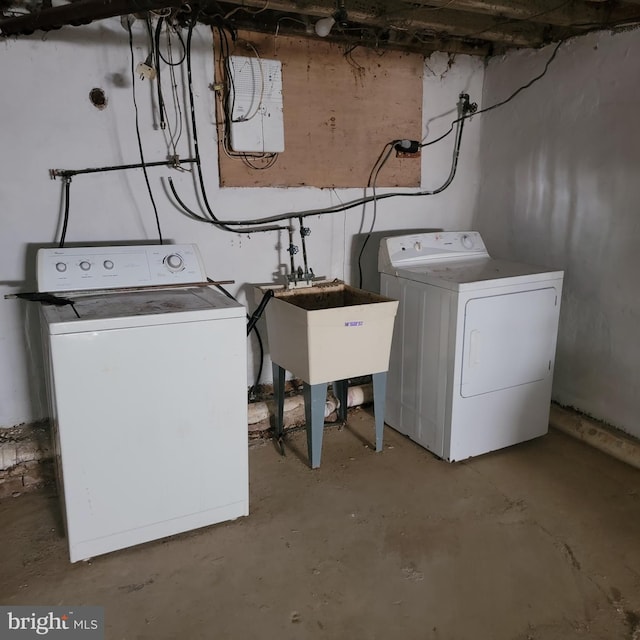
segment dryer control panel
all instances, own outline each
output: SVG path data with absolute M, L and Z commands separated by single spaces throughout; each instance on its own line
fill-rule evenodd
M 379 249 L 378 267 L 380 272 L 390 272 L 399 267 L 417 266 L 423 263 L 453 259 L 464 259 L 476 257 L 489 257 L 485 246 L 479 233 L 474 231 L 457 232 L 447 231 L 441 231 L 391 237 L 382 239 Z
M 61 248 L 39 249 L 37 255 L 37 275 L 38 291 L 47 292 L 98 290 L 127 287 L 160 286 L 164 285 L 198 283 L 206 281 L 206 274 L 198 248 L 192 244 L 174 245 L 143 245 Z

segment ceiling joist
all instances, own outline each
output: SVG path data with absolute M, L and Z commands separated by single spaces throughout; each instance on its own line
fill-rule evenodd
M 329 41 L 380 48 L 403 49 L 428 53 L 436 50 L 485 56 L 518 47 L 537 47 L 598 29 L 607 29 L 638 24 L 640 20 L 640 0 L 339 0 L 201 0 L 199 4 L 182 0 L 78 0 L 52 8 L 49 0 L 0 0 L 3 15 L 0 19 L 0 33 L 5 36 L 14 36 L 84 24 L 109 17 L 171 9 L 173 21 L 180 23 L 196 14 L 201 22 L 224 24 L 226 28 L 317 37 L 312 25 L 319 19 L 333 17 L 337 22 L 326 37 Z

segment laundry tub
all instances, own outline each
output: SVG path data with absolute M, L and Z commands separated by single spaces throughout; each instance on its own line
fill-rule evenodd
M 285 371 L 289 371 L 303 381 L 309 455 L 312 468 L 318 467 L 320 463 L 325 404 L 328 382 L 333 384 L 334 392 L 340 402 L 340 417 L 346 419 L 347 379 L 371 374 L 373 379 L 376 423 L 376 450 L 381 452 L 384 414 L 384 400 L 394 322 L 398 306 L 398 301 L 370 292 L 355 288 L 338 281 L 298 289 L 274 289 L 274 296 L 266 307 L 266 319 L 271 358 L 273 363 L 274 395 L 276 399 L 276 436 L 282 439 L 282 417 Z

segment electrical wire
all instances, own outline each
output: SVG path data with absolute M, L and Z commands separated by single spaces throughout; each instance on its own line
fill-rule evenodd
M 208 218 L 198 214 L 188 207 L 178 195 L 172 179 L 168 178 L 170 188 L 177 202 L 186 214 L 195 219 L 212 224 L 226 231 L 237 233 L 247 233 L 268 232 L 286 229 L 287 227 L 270 225 L 266 227 L 244 228 L 233 229 L 227 224 L 219 221 L 210 206 L 205 186 L 199 149 L 197 121 L 195 111 L 195 102 L 193 94 L 193 88 L 191 54 L 191 45 L 194 26 L 197 20 L 197 15 L 189 24 L 186 47 L 187 83 L 195 162 L 202 203 Z M 245 224 L 238 221 L 239 225 Z
M 261 335 L 255 323 L 249 328 L 248 335 L 251 331 L 255 334 L 259 349 L 259 364 L 254 384 L 250 387 L 248 392 L 249 400 L 255 399 L 255 391 L 259 384 L 262 374 L 264 363 L 264 346 Z M 223 286 L 215 282 L 210 278 L 206 278 L 210 282 L 226 296 L 237 303 L 239 301 Z M 248 313 L 246 317 L 248 321 L 248 327 L 252 320 Z
M 251 225 L 268 224 L 296 218 L 340 212 L 353 208 L 374 200 L 381 200 L 393 197 L 417 197 L 437 195 L 447 188 L 453 180 L 457 169 L 463 126 L 466 119 L 461 117 L 455 121 L 456 129 L 453 158 L 449 176 L 442 185 L 434 189 L 407 193 L 403 192 L 393 192 L 372 196 L 366 196 L 331 207 L 302 211 L 284 213 L 266 217 L 242 221 L 232 220 L 219 221 L 219 223 L 233 226 L 237 224 Z
M 274 166 L 278 159 L 279 155 L 280 154 L 274 153 L 269 155 L 272 157 L 265 156 L 263 159 L 267 161 L 264 166 L 258 166 L 254 164 L 250 161 L 256 159 L 249 156 L 245 157 L 243 155 L 242 159 L 243 163 L 252 169 L 257 170 L 266 170 Z
M 372 169 L 369 176 L 367 187 L 372 186 L 373 204 L 373 211 L 372 222 L 369 231 L 366 236 L 358 256 L 359 288 L 362 288 L 363 282 L 362 259 L 365 248 L 373 232 L 377 217 L 377 208 L 376 185 L 378 174 L 389 158 L 393 150 L 394 146 L 394 142 L 389 142 L 384 147 Z M 363 215 L 364 217 L 366 207 L 366 202 L 363 206 Z M 366 188 L 365 193 L 366 196 Z
M 545 64 L 543 70 L 539 74 L 517 89 L 509 96 L 505 99 L 490 106 L 476 111 L 472 113 L 464 114 L 459 118 L 453 121 L 449 129 L 443 134 L 436 139 L 432 141 L 421 143 L 419 147 L 424 147 L 432 145 L 447 137 L 453 130 L 456 124 L 462 120 L 491 111 L 506 104 L 512 100 L 519 94 L 531 86 L 546 74 L 550 65 L 555 58 L 558 51 L 565 41 L 560 41 L 555 47 L 552 53 Z
M 270 4 L 270 0 L 266 0 L 265 5 L 261 8 L 257 10 L 253 11 L 250 10 L 244 6 L 238 6 L 231 10 L 231 11 L 224 15 L 224 19 L 226 20 L 238 11 L 243 10 L 248 13 L 252 15 L 256 15 L 266 10 Z
M 164 130 L 166 128 L 165 115 L 165 108 L 161 80 L 160 57 L 160 36 L 164 19 L 161 15 L 157 21 L 155 31 L 152 42 L 153 42 L 152 50 L 154 54 L 156 77 L 156 82 L 158 105 L 160 120 L 160 128 Z M 149 29 L 151 29 L 149 21 Z
M 175 128 L 173 131 L 167 121 L 167 128 L 169 129 L 170 143 L 173 149 L 173 155 L 175 159 L 179 157 L 177 149 L 178 144 L 182 136 L 183 130 L 183 122 L 182 109 L 180 105 L 180 97 L 178 93 L 178 86 L 174 66 L 170 64 L 169 69 L 169 73 L 171 84 L 171 94 L 173 103 L 175 118 Z M 169 54 L 171 60 L 172 58 L 172 53 L 171 46 L 169 43 Z
M 225 128 L 223 138 L 223 142 L 225 153 L 229 154 L 227 147 L 227 141 L 230 129 L 230 124 L 235 107 L 236 90 L 235 89 L 235 80 L 230 68 L 229 55 L 229 44 L 224 29 L 219 26 L 218 32 L 220 43 L 220 58 L 222 67 L 223 79 L 228 82 L 224 86 L 225 92 L 223 95 L 222 106 L 224 117 Z M 229 108 L 229 102 L 231 102 L 231 106 Z
M 261 94 L 253 114 L 247 117 L 234 119 L 235 105 L 237 92 L 235 86 L 234 75 L 231 71 L 230 56 L 230 48 L 226 33 L 222 26 L 217 27 L 220 44 L 221 73 L 225 81 L 224 85 L 225 89 L 221 105 L 224 118 L 224 126 L 221 138 L 223 152 L 231 159 L 241 159 L 245 165 L 254 170 L 263 170 L 271 168 L 277 160 L 277 154 L 271 153 L 259 153 L 237 152 L 233 151 L 230 139 L 231 124 L 250 120 L 258 114 L 263 100 L 265 86 L 262 62 L 258 53 L 251 43 L 246 43 L 252 48 L 259 64 L 261 76 Z M 264 167 L 251 164 L 253 158 L 261 160 L 265 159 L 269 161 Z M 236 39 L 231 32 L 232 39 Z
M 168 17 L 170 16 L 172 12 L 172 8 L 171 7 L 167 7 L 166 9 L 160 10 L 156 9 L 156 10 L 152 9 L 148 10 L 154 15 L 160 17 Z
M 403 8 L 394 8 L 394 10 L 390 12 L 390 19 L 395 20 L 399 18 L 404 21 L 410 21 L 411 19 L 410 14 L 408 17 L 402 18 L 403 15 L 419 12 L 421 14 L 424 12 L 435 11 L 439 11 L 447 8 L 458 0 L 450 0 L 447 3 L 439 6 L 425 6 L 421 3 L 407 3 L 407 6 Z
M 167 59 L 163 56 L 162 51 L 159 51 L 159 57 L 164 63 L 171 67 L 178 67 L 185 61 L 186 55 L 186 47 L 180 31 L 176 28 L 172 26 L 167 22 L 165 21 L 167 37 L 167 47 L 169 52 L 171 49 L 171 37 L 170 32 L 173 30 L 181 44 L 182 54 L 180 58 L 177 62 L 174 62 L 171 56 Z
M 522 17 L 508 19 L 501 22 L 494 23 L 490 26 L 484 29 L 464 35 L 465 38 L 473 38 L 498 27 L 529 20 L 554 12 L 573 2 L 573 0 L 564 0 L 563 2 L 551 8 Z
M 145 162 L 139 124 L 139 117 L 135 87 L 135 71 L 134 66 L 135 62 L 131 24 L 127 20 L 127 24 L 129 39 L 129 45 L 131 56 L 132 95 L 135 114 L 135 123 L 137 139 L 141 163 L 149 196 L 153 207 L 159 239 L 159 244 L 163 244 L 163 238 L 158 211 L 152 191 Z
M 435 11 L 444 9 L 448 7 L 458 0 L 449 0 L 449 1 L 444 4 L 444 5 L 432 7 L 422 7 L 420 8 L 424 11 Z
M 255 47 L 251 43 L 247 43 L 252 50 L 258 62 L 259 70 L 260 70 L 261 84 L 260 96 L 257 102 L 253 113 L 245 116 L 236 120 L 233 117 L 233 113 L 232 111 L 230 123 L 246 122 L 251 120 L 258 115 L 262 106 L 265 88 L 265 79 L 262 61 Z M 234 93 L 234 104 L 235 102 L 235 91 Z
M 169 149 L 169 154 L 175 159 L 179 158 L 177 147 L 182 134 L 182 111 L 179 98 L 175 73 L 175 67 L 183 61 L 186 55 L 183 42 L 183 53 L 180 63 L 174 63 L 171 40 L 171 25 L 161 16 L 157 23 L 154 35 L 155 45 L 155 63 L 157 76 L 158 107 L 160 115 L 160 128 L 169 133 L 164 136 Z M 161 60 L 167 64 L 171 83 L 171 98 L 173 102 L 175 121 L 173 128 L 170 122 L 169 115 L 162 90 L 161 69 Z M 167 37 L 167 47 L 168 59 L 162 55 L 160 44 L 161 32 L 164 25 Z M 179 169 L 179 163 L 174 166 Z
M 168 183 L 171 191 L 183 214 L 195 220 L 215 225 L 216 226 L 221 226 L 218 222 L 202 216 L 191 209 L 185 204 L 178 194 L 171 177 L 168 177 Z M 269 225 L 271 226 L 232 229 L 230 228 L 225 230 L 237 233 L 244 233 L 249 234 L 259 232 L 264 232 L 285 230 L 289 228 L 277 225 Z
M 392 192 L 379 195 L 376 193 L 371 196 L 365 196 L 329 207 L 302 211 L 294 211 L 268 216 L 246 220 L 223 220 L 215 218 L 215 224 L 231 232 L 236 225 L 266 225 L 314 215 L 322 215 L 341 212 L 372 202 L 394 197 L 418 197 L 435 195 L 447 188 L 455 177 L 459 156 L 461 140 L 464 122 L 474 115 L 479 115 L 505 105 L 544 76 L 563 42 L 557 44 L 542 71 L 528 82 L 517 89 L 506 99 L 473 113 L 465 112 L 452 122 L 449 130 L 435 140 L 421 143 L 420 147 L 430 146 L 444 139 L 456 129 L 453 158 L 449 176 L 441 186 L 435 189 L 407 193 L 403 192 Z M 189 83 L 192 118 L 194 122 L 193 104 L 191 82 Z M 177 194 L 169 177 L 170 186 L 174 195 L 184 209 L 184 204 L 179 201 Z M 187 40 L 187 62 L 189 67 L 190 47 L 190 38 Z M 221 30 L 221 52 L 226 37 Z M 196 165 L 201 173 L 199 157 L 196 151 Z M 387 143 L 393 145 L 398 141 Z M 213 222 L 208 220 L 202 220 L 208 222 Z M 242 230 L 248 232 L 251 230 Z
M 565 26 L 569 28 L 582 28 L 591 30 L 598 29 L 603 29 L 605 28 L 613 30 L 629 28 L 635 28 L 640 22 L 640 15 L 632 17 L 625 18 L 618 21 L 609 23 L 605 22 L 597 22 L 573 23 Z
M 71 177 L 67 176 L 68 177 L 63 178 L 64 182 L 64 201 L 65 205 L 63 217 L 63 224 L 59 244 L 59 248 L 63 248 L 65 243 L 69 218 L 70 198 L 70 191 Z
M 232 231 L 227 225 L 220 224 L 210 207 L 205 187 L 199 150 L 198 135 L 193 92 L 191 47 L 193 32 L 198 17 L 197 15 L 190 21 L 188 30 L 186 48 L 187 79 L 189 102 L 192 130 L 192 134 L 197 173 L 200 186 L 200 192 L 205 209 L 214 224 L 227 231 Z M 171 186 L 173 187 L 172 181 L 170 181 Z M 175 196 L 175 191 L 172 187 Z
M 301 24 L 306 27 L 308 27 L 309 23 L 299 19 L 288 16 L 282 16 L 277 20 L 276 29 L 274 34 L 274 38 L 278 38 L 280 27 L 280 23 L 285 20 L 287 20 Z

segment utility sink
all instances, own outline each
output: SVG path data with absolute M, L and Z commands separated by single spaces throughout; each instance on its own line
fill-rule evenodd
M 311 385 L 330 382 L 380 372 L 387 372 L 388 368 L 394 321 L 399 302 L 377 294 L 355 288 L 338 281 L 296 289 L 274 289 L 274 295 L 265 310 L 271 358 L 274 363 Z M 270 287 L 261 287 L 262 292 Z

